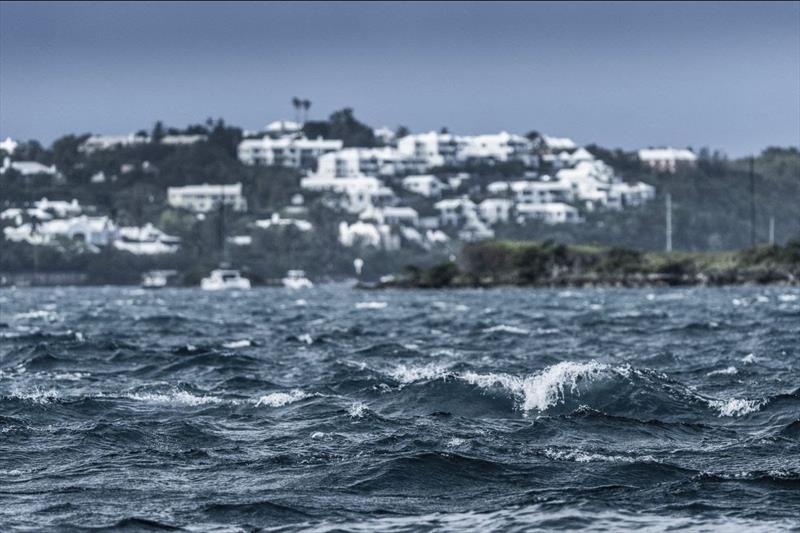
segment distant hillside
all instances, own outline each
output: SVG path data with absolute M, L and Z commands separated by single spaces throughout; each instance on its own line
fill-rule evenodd
M 663 249 L 665 244 L 665 195 L 671 193 L 673 209 L 673 248 L 677 250 L 732 250 L 751 246 L 750 223 L 751 204 L 749 163 L 747 159 L 730 160 L 701 150 L 697 168 L 680 168 L 676 174 L 659 173 L 642 166 L 633 154 L 590 146 L 589 150 L 615 168 L 618 174 L 628 181 L 642 180 L 656 187 L 656 200 L 641 207 L 618 212 L 610 211 L 587 213 L 585 224 L 550 226 L 541 224 L 532 229 L 512 227 L 497 232 L 498 238 L 527 239 L 550 239 L 566 243 L 592 243 L 610 246 L 614 245 L 649 250 Z M 775 242 L 784 243 L 791 239 L 800 237 L 800 153 L 797 148 L 772 148 L 765 150 L 755 158 L 756 243 L 768 243 L 770 218 L 774 216 Z

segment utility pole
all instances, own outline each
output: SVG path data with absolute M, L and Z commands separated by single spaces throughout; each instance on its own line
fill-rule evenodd
M 666 246 L 665 248 L 667 252 L 672 252 L 672 210 L 671 193 L 667 193 L 666 196 Z
M 775 217 L 771 216 L 769 220 L 769 243 L 772 247 L 775 243 Z
M 755 188 L 754 159 L 753 155 L 750 158 L 750 182 L 751 204 L 750 222 L 751 236 L 751 247 L 755 249 L 756 243 L 756 221 Z

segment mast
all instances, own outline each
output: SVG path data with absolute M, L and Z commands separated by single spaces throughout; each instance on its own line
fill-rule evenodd
M 672 252 L 673 247 L 672 242 L 672 208 L 671 193 L 666 193 L 666 244 L 665 248 L 667 252 Z

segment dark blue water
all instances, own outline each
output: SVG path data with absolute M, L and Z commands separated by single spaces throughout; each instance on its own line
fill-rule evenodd
M 360 292 L 338 284 L 295 293 L 279 288 L 220 294 L 181 289 L 149 292 L 128 288 L 3 290 L 0 294 L 0 523 L 3 530 L 111 528 L 137 530 L 180 528 L 194 531 L 299 530 L 417 530 L 628 529 L 791 530 L 800 524 L 800 289 L 780 287 L 613 290 L 529 290 Z

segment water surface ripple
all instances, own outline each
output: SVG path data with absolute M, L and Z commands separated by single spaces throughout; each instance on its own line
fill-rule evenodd
M 791 530 L 800 527 L 800 289 L 781 287 L 561 290 L 355 291 L 341 284 L 294 292 L 272 287 L 228 294 L 186 289 L 151 291 L 129 288 L 0 290 L 0 521 L 3 530 L 131 530 L 248 531 L 254 529 L 338 531 L 633 529 Z

